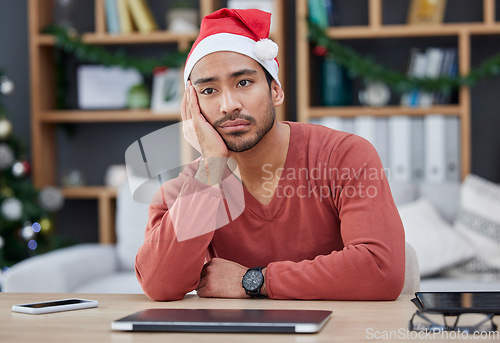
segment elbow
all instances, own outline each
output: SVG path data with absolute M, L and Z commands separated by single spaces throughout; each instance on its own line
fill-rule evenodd
M 191 290 L 184 287 L 182 287 L 174 282 L 169 282 L 165 280 L 160 280 L 149 278 L 145 278 L 136 267 L 136 276 L 143 291 L 146 296 L 155 301 L 171 301 L 182 300 L 185 296 Z
M 401 293 L 403 289 L 404 284 L 405 280 L 405 275 L 404 264 L 402 267 L 398 266 L 389 266 L 384 270 L 380 270 L 380 271 L 373 280 L 373 291 L 371 296 L 372 300 L 389 301 L 393 301 L 397 299 Z
M 146 296 L 148 296 L 151 300 L 158 301 L 173 301 L 182 300 L 188 292 L 179 292 L 178 290 L 166 289 L 164 288 L 160 290 L 152 288 L 147 288 L 143 286 L 143 290 Z

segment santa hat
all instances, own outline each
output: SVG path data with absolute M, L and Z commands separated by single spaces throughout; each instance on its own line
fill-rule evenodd
M 186 85 L 194 65 L 201 59 L 208 54 L 220 51 L 227 51 L 236 52 L 247 56 L 255 60 L 263 66 L 280 86 L 281 85 L 278 79 L 278 63 L 277 59 L 278 49 L 278 45 L 269 38 L 271 15 L 270 13 L 255 9 L 231 9 L 223 8 L 203 18 L 200 29 L 199 35 L 192 47 L 187 59 L 184 72 L 184 81 Z

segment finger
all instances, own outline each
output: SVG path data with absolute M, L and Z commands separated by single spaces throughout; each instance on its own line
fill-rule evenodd
M 187 107 L 187 89 L 184 93 L 181 103 L 180 108 L 181 115 L 181 119 L 182 121 L 186 121 L 187 119 L 187 115 L 186 111 Z
M 206 286 L 207 282 L 207 278 L 203 277 L 201 279 L 200 277 L 199 285 L 198 283 L 197 290 L 198 290 Z
M 189 113 L 194 121 L 200 123 L 200 121 L 205 121 L 205 119 L 201 113 L 201 112 L 196 94 L 195 88 L 191 85 L 190 87 L 189 98 L 190 113 Z
M 186 102 L 187 100 L 186 107 L 186 119 L 188 120 L 192 119 L 192 95 L 192 89 L 193 87 L 190 80 L 187 84 L 186 95 Z
M 203 279 L 207 274 L 207 269 L 210 264 L 210 260 L 209 262 L 205 263 L 201 271 L 200 275 Z

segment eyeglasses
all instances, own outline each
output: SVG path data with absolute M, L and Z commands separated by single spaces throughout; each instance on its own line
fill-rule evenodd
M 497 331 L 497 326 L 493 321 L 494 314 L 480 314 L 474 313 L 452 314 L 426 313 L 417 310 L 410 319 L 409 324 L 409 330 L 416 331 L 436 332 L 447 331 L 457 331 L 469 333 L 482 332 L 488 332 Z

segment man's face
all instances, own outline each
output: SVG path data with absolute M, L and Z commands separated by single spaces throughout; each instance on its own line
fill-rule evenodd
M 255 146 L 273 127 L 275 120 L 275 107 L 282 103 L 282 91 L 274 80 L 270 88 L 263 69 L 258 62 L 242 54 L 231 52 L 216 52 L 203 57 L 193 68 L 190 79 L 196 91 L 201 112 L 221 136 L 230 151 L 239 152 L 248 150 Z

